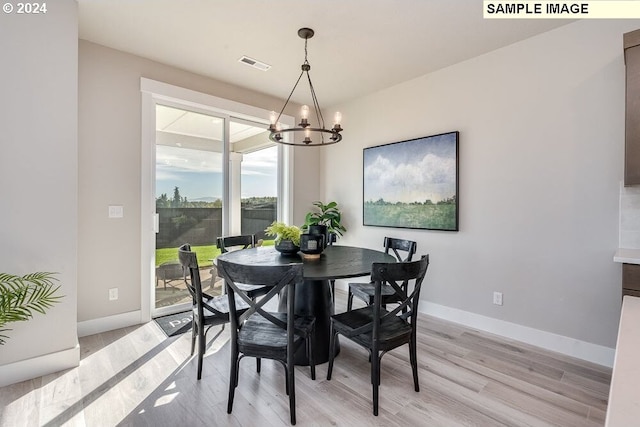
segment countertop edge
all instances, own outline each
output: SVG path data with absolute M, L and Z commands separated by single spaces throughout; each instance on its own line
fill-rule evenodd
M 636 264 L 640 264 L 640 249 L 635 249 L 619 248 L 615 253 L 613 260 L 619 263 Z

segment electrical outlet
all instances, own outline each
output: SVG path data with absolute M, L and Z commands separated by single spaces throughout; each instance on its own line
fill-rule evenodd
M 112 301 L 117 300 L 118 298 L 118 288 L 110 288 L 109 291 L 109 300 Z
M 494 292 L 493 295 L 493 304 L 502 306 L 503 304 L 503 294 L 500 292 Z

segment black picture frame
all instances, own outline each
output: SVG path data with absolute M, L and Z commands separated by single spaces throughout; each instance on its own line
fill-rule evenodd
M 370 147 L 363 148 L 363 226 L 371 226 L 449 231 L 459 231 L 459 131 L 450 132 Z

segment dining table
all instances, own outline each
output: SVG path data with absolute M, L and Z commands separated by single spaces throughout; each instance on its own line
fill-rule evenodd
M 221 254 L 218 258 L 234 264 L 245 265 L 271 266 L 286 265 L 293 263 L 303 263 L 303 274 L 304 282 L 295 288 L 295 305 L 294 310 L 296 315 L 314 316 L 316 320 L 315 333 L 313 344 L 315 364 L 327 363 L 329 356 L 330 324 L 331 315 L 335 314 L 334 299 L 329 281 L 332 280 L 366 276 L 370 274 L 373 263 L 387 263 L 396 262 L 396 258 L 391 255 L 381 251 L 358 247 L 337 245 L 326 247 L 318 258 L 307 258 L 300 252 L 289 255 L 281 254 L 272 246 L 264 246 Z M 308 365 L 309 362 L 303 348 L 296 353 L 295 361 L 296 365 Z M 278 311 L 285 312 L 287 298 L 280 296 Z M 336 345 L 336 355 L 339 351 L 339 345 Z

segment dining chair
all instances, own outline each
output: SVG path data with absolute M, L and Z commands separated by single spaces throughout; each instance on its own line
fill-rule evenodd
M 294 312 L 295 288 L 303 282 L 303 265 L 299 263 L 271 266 L 247 265 L 235 264 L 218 258 L 218 270 L 226 282 L 230 309 L 231 337 L 231 358 L 228 405 L 227 412 L 232 413 L 235 389 L 238 384 L 239 362 L 244 357 L 254 357 L 259 360 L 263 358 L 278 361 L 284 366 L 286 391 L 289 397 L 291 425 L 296 423 L 295 408 L 295 399 L 294 354 L 304 346 L 308 356 L 311 373 L 311 378 L 315 380 L 315 365 L 313 353 L 313 338 L 316 318 L 309 316 L 296 316 Z M 244 289 L 238 286 L 238 283 L 249 284 L 263 283 L 270 287 L 269 291 L 262 299 L 252 299 Z M 264 307 L 271 299 L 276 297 L 281 292 L 286 293 L 287 303 L 286 313 L 267 312 Z M 249 309 L 243 312 L 238 311 L 235 302 L 237 296 L 248 305 Z
M 409 344 L 409 354 L 415 391 L 419 393 L 419 386 L 417 366 L 417 344 L 416 334 L 419 296 L 421 288 L 429 263 L 429 255 L 424 255 L 419 261 L 392 263 L 372 263 L 372 278 L 374 286 L 374 303 L 365 307 L 338 314 L 331 317 L 330 351 L 327 380 L 331 379 L 335 354 L 336 336 L 340 334 L 367 349 L 370 353 L 371 371 L 371 379 L 373 391 L 373 414 L 378 416 L 378 407 L 380 379 L 380 366 L 382 356 L 391 350 L 405 344 Z M 382 289 L 384 284 L 391 286 L 400 298 L 399 304 L 391 312 L 382 307 Z M 406 294 L 402 282 L 414 282 L 412 294 Z
M 226 253 L 232 250 L 241 250 L 256 247 L 255 235 L 251 234 L 245 235 L 229 236 L 217 237 L 217 248 L 220 249 L 221 253 Z M 270 288 L 261 284 L 256 285 L 240 284 L 239 282 L 238 286 L 247 292 L 251 299 L 255 299 L 260 296 L 266 295 Z
M 198 342 L 198 356 L 197 379 L 200 380 L 202 375 L 203 358 L 206 348 L 206 336 L 210 328 L 217 325 L 222 325 L 222 329 L 229 320 L 229 305 L 227 295 L 215 296 L 211 296 L 203 292 L 196 253 L 192 251 L 189 244 L 184 244 L 178 248 L 179 261 L 185 272 L 184 279 L 187 288 L 192 297 L 192 331 L 191 354 L 194 355 L 196 338 Z M 244 312 L 248 307 L 242 300 L 238 300 L 235 308 L 237 312 Z M 186 280 L 186 272 L 189 273 L 190 280 Z
M 388 237 L 385 237 L 384 241 L 385 253 L 389 254 L 391 252 L 399 262 L 411 261 L 417 249 L 417 243 L 413 241 Z M 370 283 L 348 283 L 348 291 L 347 312 L 352 310 L 354 296 L 363 301 L 368 305 L 373 304 L 374 292 L 373 278 Z M 383 285 L 381 293 L 382 297 L 382 304 L 383 308 L 389 303 L 397 302 L 399 298 L 394 290 L 389 286 Z M 406 294 L 406 283 L 402 287 Z

